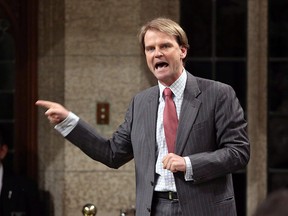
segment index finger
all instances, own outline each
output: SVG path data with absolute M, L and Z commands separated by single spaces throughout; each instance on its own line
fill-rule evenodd
M 39 100 L 35 103 L 38 107 L 39 106 L 49 109 L 57 104 L 57 103 L 49 101 L 43 100 Z
M 168 160 L 175 154 L 171 153 L 168 153 L 167 155 L 163 157 L 162 162 L 163 164 L 164 162 L 165 161 L 168 159 Z

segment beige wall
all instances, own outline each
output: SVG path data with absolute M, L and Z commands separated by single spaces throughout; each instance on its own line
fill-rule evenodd
M 259 204 L 266 197 L 267 191 L 267 113 L 267 57 L 268 55 L 267 50 L 268 40 L 267 36 L 268 26 L 268 0 L 250 0 L 248 3 L 248 33 L 247 37 L 248 41 L 248 55 L 247 74 L 248 80 L 247 99 L 248 105 L 247 110 L 248 116 L 248 132 L 251 145 L 250 144 L 251 153 L 250 160 L 247 171 L 247 214 L 248 216 L 252 215 Z
M 122 121 L 131 97 L 140 90 L 151 85 L 155 82 L 147 68 L 137 41 L 137 32 L 140 25 L 152 18 L 159 16 L 169 17 L 175 20 L 179 20 L 179 0 L 164 0 L 160 2 L 152 0 L 85 0 L 81 1 L 71 0 L 51 0 L 49 1 L 39 1 L 39 67 L 38 71 L 39 87 L 39 98 L 55 101 L 61 103 L 94 126 L 104 136 L 109 137 Z M 55 216 L 77 216 L 81 215 L 82 206 L 87 203 L 94 203 L 98 208 L 98 216 L 118 215 L 121 208 L 128 208 L 134 204 L 135 192 L 134 166 L 133 161 L 118 170 L 112 170 L 97 162 L 93 161 L 64 139 L 54 130 L 43 115 L 44 109 L 39 110 L 39 171 L 40 187 L 50 193 L 53 203 Z M 97 102 L 110 102 L 110 125 L 96 125 L 96 106 Z

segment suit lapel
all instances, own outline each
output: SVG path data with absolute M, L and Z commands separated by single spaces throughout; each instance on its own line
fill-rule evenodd
M 177 136 L 176 141 L 176 148 L 175 153 L 178 155 L 182 155 L 182 153 L 186 144 L 190 131 L 195 120 L 201 104 L 201 101 L 197 99 L 197 97 L 201 92 L 199 88 L 195 77 L 188 73 L 187 79 L 181 110 L 179 121 Z
M 152 152 L 156 152 L 156 129 L 157 119 L 157 115 L 159 100 L 159 90 L 158 86 L 155 86 L 152 91 L 152 92 L 147 101 L 147 109 L 144 109 L 147 111 L 143 114 L 145 115 L 144 117 L 145 133 L 147 136 L 147 142 L 149 147 L 149 151 Z
M 179 121 L 178 130 L 176 141 L 176 145 L 175 154 L 181 155 L 186 144 L 187 139 L 189 135 L 191 129 L 195 120 L 201 104 L 201 101 L 196 98 L 201 92 L 199 88 L 197 83 L 196 78 L 187 72 L 188 76 L 187 77 L 187 81 L 185 89 L 184 94 Z M 147 101 L 147 107 L 146 112 L 143 113 L 144 117 L 145 127 L 145 133 L 147 136 L 147 141 L 149 148 L 149 152 L 156 152 L 156 134 L 157 114 L 159 102 L 159 89 L 156 85 L 152 90 Z

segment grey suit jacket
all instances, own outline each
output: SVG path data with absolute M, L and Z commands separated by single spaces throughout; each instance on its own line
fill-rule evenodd
M 246 130 L 247 124 L 244 118 L 244 114 L 233 89 L 229 86 L 222 83 L 195 77 L 188 73 L 187 81 L 181 111 L 176 141 L 175 153 L 182 156 L 188 156 L 192 164 L 194 181 L 185 181 L 183 172 L 178 172 L 174 174 L 180 204 L 184 216 L 228 216 L 236 215 L 236 210 L 231 173 L 245 167 L 249 160 L 249 144 Z M 138 93 L 131 101 L 124 121 L 110 139 L 106 139 L 98 134 L 93 128 L 81 120 L 66 138 L 77 146 L 90 157 L 107 165 L 112 168 L 118 168 L 134 158 L 136 170 L 136 215 L 141 216 L 150 215 L 154 188 L 156 179 L 155 175 L 156 151 L 156 127 L 159 92 L 158 85 Z

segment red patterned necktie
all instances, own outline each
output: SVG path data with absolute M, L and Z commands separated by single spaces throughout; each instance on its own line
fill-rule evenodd
M 165 97 L 165 104 L 163 117 L 163 121 L 165 137 L 168 149 L 168 153 L 172 153 L 174 152 L 176 136 L 178 124 L 178 121 L 176 109 L 174 102 L 172 98 L 172 92 L 170 88 L 165 88 L 163 93 Z

